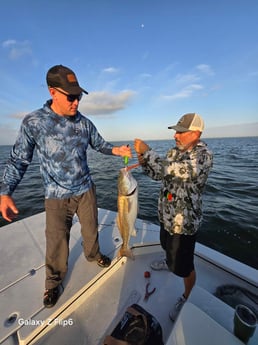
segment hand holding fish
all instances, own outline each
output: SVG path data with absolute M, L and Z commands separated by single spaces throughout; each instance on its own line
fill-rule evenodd
M 112 151 L 113 155 L 115 155 L 119 156 L 132 158 L 132 154 L 131 149 L 129 145 L 123 145 L 121 146 L 117 146 L 113 147 Z
M 140 154 L 140 155 L 145 153 L 146 151 L 150 149 L 148 145 L 143 141 L 140 139 L 135 139 L 134 141 L 134 145 L 135 151 L 138 153 L 136 154 Z
M 134 146 L 135 150 L 137 153 L 138 160 L 141 165 L 144 165 L 144 158 L 142 157 L 145 152 L 150 149 L 148 145 L 143 141 L 140 139 L 135 139 L 134 142 Z

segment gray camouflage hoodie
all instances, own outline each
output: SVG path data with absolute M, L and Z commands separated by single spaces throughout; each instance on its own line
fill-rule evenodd
M 158 204 L 159 220 L 163 223 L 166 230 L 172 235 L 173 233 L 189 235 L 193 235 L 199 228 L 202 218 L 202 195 L 208 175 L 211 169 L 213 161 L 213 156 L 204 142 L 200 141 L 191 151 L 182 152 L 177 148 L 173 148 L 168 151 L 165 158 L 161 158 L 151 149 L 145 152 L 143 156 L 144 162 L 142 166 L 144 172 L 153 179 L 162 181 L 162 186 L 160 191 Z

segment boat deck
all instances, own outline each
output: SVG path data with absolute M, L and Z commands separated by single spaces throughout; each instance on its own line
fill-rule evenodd
M 110 333 L 121 318 L 126 308 L 134 303 L 138 303 L 154 316 L 162 326 L 164 341 L 169 338 L 173 325 L 168 316 L 169 311 L 183 290 L 183 281 L 168 271 L 157 272 L 150 269 L 149 265 L 152 260 L 163 256 L 159 243 L 159 227 L 138 218 L 136 224 L 137 236 L 131 238 L 135 259 L 117 258 L 117 252 L 121 244 L 121 238 L 115 222 L 116 212 L 99 209 L 99 235 L 101 251 L 112 258 L 112 265 L 107 269 L 102 269 L 95 264 L 87 262 L 83 255 L 81 244 L 80 225 L 75 218 L 70 240 L 69 270 L 64 282 L 64 290 L 55 307 L 47 309 L 42 306 L 45 274 L 45 217 L 42 213 L 1 228 L 1 242 L 0 301 L 0 344 L 10 345 L 19 344 L 82 344 L 93 345 L 102 344 L 105 335 Z M 234 284 L 247 289 L 257 295 L 257 271 L 251 268 L 197 243 L 195 261 L 197 275 L 197 284 L 188 300 L 208 314 L 228 332 L 232 335 L 234 309 L 212 295 L 218 286 L 225 284 Z M 143 274 L 147 270 L 151 271 L 150 288 L 156 287 L 156 291 L 150 297 L 148 301 L 144 300 L 145 288 L 147 281 Z M 258 334 L 257 329 L 255 335 L 250 339 L 249 344 L 257 344 Z

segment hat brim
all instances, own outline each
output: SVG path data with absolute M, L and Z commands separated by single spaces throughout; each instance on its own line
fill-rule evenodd
M 178 132 L 187 132 L 192 130 L 186 129 L 185 127 L 177 126 L 179 125 L 175 125 L 173 126 L 169 126 L 168 129 L 173 129 L 177 131 Z
M 79 86 L 71 86 L 68 88 L 64 88 L 62 89 L 72 95 L 77 95 L 81 93 L 82 93 L 88 94 L 88 92 Z

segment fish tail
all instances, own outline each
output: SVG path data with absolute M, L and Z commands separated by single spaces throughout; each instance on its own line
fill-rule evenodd
M 129 248 L 121 248 L 118 253 L 119 258 L 120 257 L 125 256 L 131 258 L 133 260 L 134 260 L 134 256 L 132 250 Z

